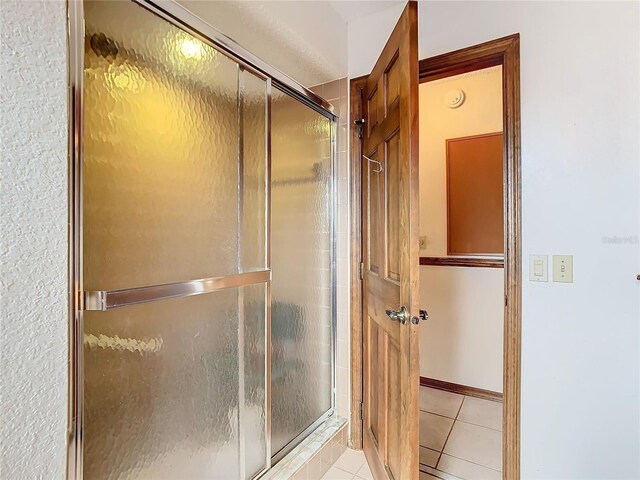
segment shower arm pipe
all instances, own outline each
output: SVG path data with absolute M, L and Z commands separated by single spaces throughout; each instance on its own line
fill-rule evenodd
M 221 290 L 242 287 L 271 281 L 271 269 L 258 271 L 187 281 L 117 290 L 99 291 L 85 291 L 83 297 L 83 310 L 100 311 L 105 311 L 127 306 L 175 298 L 180 298 L 209 293 Z

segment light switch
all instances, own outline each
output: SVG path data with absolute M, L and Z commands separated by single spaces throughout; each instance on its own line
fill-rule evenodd
M 573 283 L 573 257 L 570 255 L 553 255 L 553 281 L 556 282 Z
M 547 282 L 548 280 L 548 259 L 547 255 L 530 255 L 529 270 L 529 277 L 530 281 Z

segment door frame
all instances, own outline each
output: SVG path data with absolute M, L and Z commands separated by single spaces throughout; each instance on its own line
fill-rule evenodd
M 504 479 L 514 480 L 520 478 L 520 411 L 521 325 L 522 316 L 521 299 L 522 282 L 521 225 L 521 148 L 520 125 L 520 72 L 519 33 L 422 60 L 419 65 L 420 83 L 498 65 L 502 65 L 503 127 L 504 141 L 503 170 L 506 180 L 504 184 L 504 238 L 505 244 L 504 267 L 504 285 L 505 303 L 504 316 L 502 474 Z M 368 76 L 350 79 L 350 210 L 351 324 L 351 399 L 350 446 L 356 449 L 362 449 L 363 428 L 362 421 L 362 357 L 363 338 L 361 265 L 362 259 L 361 244 L 362 236 L 361 213 L 361 141 L 357 126 L 353 120 L 361 118 L 362 92 Z

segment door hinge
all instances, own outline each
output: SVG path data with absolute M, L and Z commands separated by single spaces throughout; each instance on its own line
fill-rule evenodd
M 362 281 L 364 277 L 364 264 L 365 263 L 361 262 L 359 264 L 359 277 Z
M 360 402 L 359 405 L 359 414 L 360 420 L 363 420 L 364 418 L 363 409 L 364 411 L 363 402 Z
M 366 122 L 367 121 L 364 118 L 360 119 L 354 120 L 354 124 L 358 127 L 358 138 L 362 139 L 363 137 L 363 127 Z
M 504 306 L 507 307 L 508 305 L 508 297 L 506 294 L 504 297 Z

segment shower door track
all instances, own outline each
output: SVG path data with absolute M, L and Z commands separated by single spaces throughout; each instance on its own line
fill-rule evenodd
M 83 411 L 84 405 L 83 310 L 107 310 L 131 304 L 148 302 L 163 298 L 196 295 L 225 288 L 230 288 L 264 282 L 268 287 L 267 324 L 270 332 L 271 274 L 270 270 L 124 290 L 83 292 L 83 211 L 82 162 L 83 130 L 82 126 L 84 57 L 84 15 L 83 0 L 68 0 L 69 106 L 69 285 L 69 362 L 67 452 L 67 479 L 72 480 L 83 480 Z M 268 464 L 255 478 L 262 476 L 313 431 L 336 412 L 336 327 L 337 309 L 336 286 L 336 218 L 337 214 L 336 137 L 336 116 L 332 105 L 284 73 L 255 56 L 231 39 L 177 3 L 173 0 L 130 0 L 220 50 L 243 67 L 268 81 L 268 107 L 270 112 L 271 90 L 274 86 L 330 120 L 331 124 L 331 269 L 331 319 L 332 331 L 331 354 L 331 407 L 277 453 L 270 452 Z M 271 161 L 269 146 L 267 159 L 268 171 L 268 198 L 271 190 L 270 176 Z M 271 452 L 270 414 L 267 421 L 267 450 Z M 270 211 L 267 223 L 267 242 L 271 237 Z M 267 361 L 270 366 L 271 340 L 268 336 Z M 267 124 L 268 143 L 271 137 L 270 118 Z M 270 390 L 270 373 L 267 369 L 267 389 Z M 267 409 L 271 410 L 271 398 L 267 394 Z M 270 247 L 267 253 L 270 268 Z M 256 275 L 265 277 L 258 281 Z M 135 296 L 138 300 L 130 301 Z
M 283 459 L 294 448 L 299 444 L 313 432 L 332 416 L 335 412 L 334 408 L 332 407 L 309 426 L 306 428 L 279 451 L 272 456 L 272 465 Z

